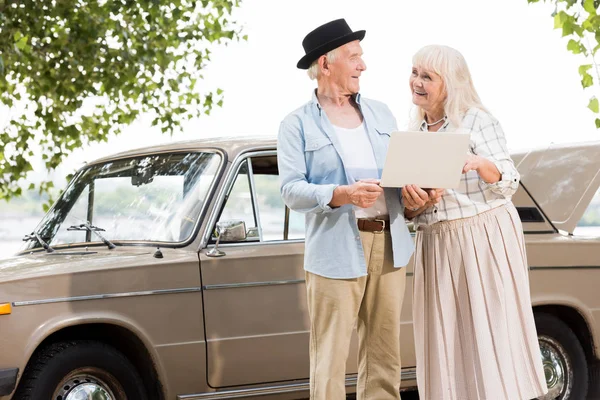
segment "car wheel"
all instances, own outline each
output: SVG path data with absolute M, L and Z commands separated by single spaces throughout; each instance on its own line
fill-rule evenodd
M 146 392 L 142 381 L 136 369 L 126 357 L 114 348 L 103 343 L 92 341 L 57 342 L 36 353 L 25 371 L 14 398 L 16 400 L 80 400 L 91 399 L 120 400 L 147 400 Z
M 587 395 L 589 381 L 588 368 L 584 351 L 578 339 L 571 329 L 561 320 L 551 314 L 539 313 L 535 315 L 535 320 L 546 380 L 548 387 L 548 394 L 538 399 L 543 400 L 585 400 Z

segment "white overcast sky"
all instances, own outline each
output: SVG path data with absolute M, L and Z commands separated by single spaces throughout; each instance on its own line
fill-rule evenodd
M 225 90 L 224 108 L 214 110 L 211 115 L 189 123 L 184 131 L 171 137 L 150 126 L 150 120 L 144 118 L 129 127 L 117 138 L 111 138 L 108 143 L 94 144 L 71 155 L 53 176 L 59 186 L 63 177 L 87 161 L 119 151 L 171 141 L 220 136 L 261 135 L 276 136 L 280 120 L 288 113 L 308 100 L 315 83 L 309 80 L 304 71 L 295 68 L 297 60 L 304 54 L 301 44 L 304 35 L 322 23 L 341 17 L 345 18 L 353 30 L 366 29 L 367 33 L 362 43 L 367 69 L 361 79 L 362 95 L 388 103 L 401 128 L 406 124 L 411 105 L 408 84 L 412 55 L 421 47 L 428 44 L 445 44 L 456 48 L 463 53 L 470 67 L 476 87 L 484 103 L 500 121 L 506 134 L 509 147 L 513 149 L 533 147 L 554 143 L 600 140 L 600 132 L 594 128 L 594 114 L 586 108 L 592 92 L 581 89 L 578 67 L 583 60 L 566 51 L 566 41 L 557 30 L 553 30 L 552 5 L 540 3 L 529 5 L 526 0 L 425 0 L 411 1 L 389 0 L 302 0 L 245 0 L 233 16 L 245 27 L 243 32 L 249 36 L 248 42 L 234 43 L 214 49 L 211 62 L 205 73 L 204 87 L 213 89 L 219 87 Z

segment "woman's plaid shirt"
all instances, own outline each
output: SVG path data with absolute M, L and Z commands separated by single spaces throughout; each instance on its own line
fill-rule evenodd
M 430 225 L 440 221 L 451 220 L 470 217 L 510 202 L 512 196 L 518 188 L 520 177 L 507 149 L 505 136 L 499 122 L 490 114 L 480 109 L 472 108 L 464 115 L 459 132 L 469 132 L 471 136 L 470 150 L 473 154 L 485 157 L 496 165 L 502 176 L 499 182 L 492 184 L 488 184 L 481 179 L 476 171 L 470 171 L 462 176 L 459 187 L 454 190 L 447 190 L 438 204 L 429 208 L 424 212 L 413 219 L 415 226 L 424 225 Z M 450 122 L 446 121 L 438 131 L 457 131 Z M 427 125 L 424 120 L 420 127 L 422 131 L 427 131 Z

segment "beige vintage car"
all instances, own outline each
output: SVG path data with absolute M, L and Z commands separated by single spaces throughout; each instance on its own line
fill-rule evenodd
M 286 208 L 279 195 L 275 139 L 238 139 L 184 142 L 132 151 L 92 162 L 79 171 L 54 206 L 29 236 L 22 252 L 0 263 L 0 400 L 161 399 L 193 400 L 254 398 L 275 399 L 298 399 L 307 397 L 309 322 L 306 306 L 303 261 L 304 216 Z M 599 399 L 597 365 L 600 354 L 600 237 L 579 237 L 571 234 L 600 186 L 600 143 L 566 146 L 513 154 L 522 175 L 522 186 L 514 198 L 526 232 L 532 294 L 550 399 Z M 402 327 L 403 389 L 415 388 L 415 359 L 411 312 L 411 265 L 409 273 Z M 347 389 L 352 394 L 356 380 L 356 339 L 347 364 Z

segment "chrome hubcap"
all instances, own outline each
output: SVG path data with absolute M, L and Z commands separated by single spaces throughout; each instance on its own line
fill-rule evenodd
M 89 375 L 75 375 L 62 382 L 54 397 L 54 400 L 116 400 L 116 398 L 108 385 L 96 377 Z
M 548 392 L 545 396 L 538 398 L 542 400 L 567 399 L 571 391 L 572 379 L 572 372 L 568 358 L 562 346 L 552 338 L 547 336 L 538 336 L 543 365 L 543 368 L 548 388 Z

